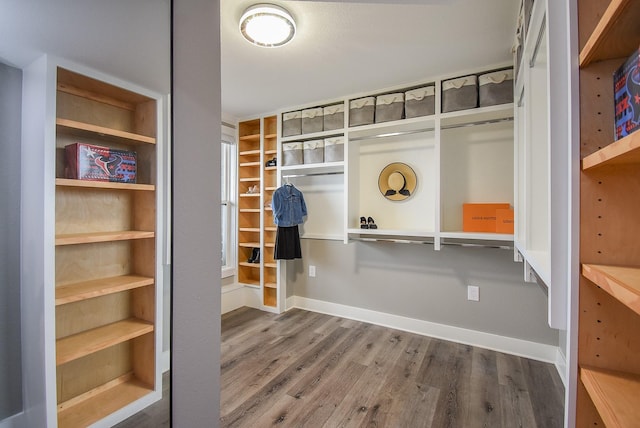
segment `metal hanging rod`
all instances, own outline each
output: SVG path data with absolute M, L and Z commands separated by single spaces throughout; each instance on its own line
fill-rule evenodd
M 434 131 L 436 128 L 426 128 L 422 129 L 408 131 L 403 131 L 387 133 L 380 134 L 364 137 L 349 138 L 350 142 L 354 141 L 367 140 L 381 138 L 385 138 L 399 136 L 414 134 L 427 132 Z
M 385 242 L 409 244 L 428 244 L 430 245 L 434 243 L 433 238 L 424 240 L 410 239 L 379 238 L 367 237 L 355 237 L 350 236 L 349 239 L 352 240 L 367 242 Z M 440 246 L 447 246 L 470 247 L 494 248 L 499 249 L 513 249 L 513 246 L 482 242 L 456 242 L 446 241 L 446 239 L 441 239 Z
M 442 130 L 450 129 L 466 127 L 483 125 L 488 124 L 492 124 L 504 122 L 509 122 L 515 119 L 512 117 L 508 117 L 506 118 L 496 119 L 480 121 L 473 122 L 461 124 L 447 125 L 441 127 Z
M 292 178 L 303 177 L 316 176 L 333 175 L 337 175 L 344 174 L 344 172 L 342 171 L 337 171 L 335 172 L 327 172 L 315 173 L 297 174 L 293 174 L 283 175 L 282 178 Z

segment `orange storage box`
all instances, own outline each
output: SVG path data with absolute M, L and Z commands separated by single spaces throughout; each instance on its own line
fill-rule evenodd
M 497 233 L 497 210 L 510 210 L 510 203 L 465 203 L 463 206 L 463 232 L 474 232 Z
M 514 210 L 510 208 L 511 209 L 496 209 L 496 232 L 506 234 L 514 234 Z

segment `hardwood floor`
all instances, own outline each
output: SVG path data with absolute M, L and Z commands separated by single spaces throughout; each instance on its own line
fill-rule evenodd
M 554 366 L 549 364 L 364 323 L 296 309 L 280 315 L 271 314 L 248 308 L 242 308 L 222 316 L 221 416 L 220 427 L 374 427 L 547 428 L 562 427 L 564 388 Z M 163 425 L 120 424 L 120 428 Z

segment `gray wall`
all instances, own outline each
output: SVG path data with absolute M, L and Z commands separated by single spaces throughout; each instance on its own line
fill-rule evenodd
M 536 284 L 525 283 L 522 279 L 523 264 L 513 262 L 513 250 L 475 247 L 443 246 L 441 251 L 435 251 L 431 245 L 372 242 L 356 242 L 346 245 L 342 242 L 302 239 L 303 259 L 287 263 L 287 297 L 293 295 L 368 309 L 438 323 L 546 344 L 558 346 L 558 331 L 547 326 L 547 302 L 545 294 Z M 480 302 L 472 302 L 467 300 L 467 284 L 480 286 Z M 308 277 L 308 264 L 316 265 L 316 278 Z
M 219 201 L 211 197 L 211 189 L 220 189 L 220 169 L 211 165 L 220 165 L 220 147 L 210 143 L 221 136 L 219 0 L 173 0 L 173 153 L 173 229 L 172 350 L 171 380 L 172 394 L 172 427 L 215 427 L 219 425 L 220 327 L 221 297 L 220 288 L 221 258 L 221 214 Z
M 22 410 L 22 393 L 20 302 L 20 162 L 22 74 L 21 70 L 0 63 L 0 220 L 0 293 L 0 421 Z

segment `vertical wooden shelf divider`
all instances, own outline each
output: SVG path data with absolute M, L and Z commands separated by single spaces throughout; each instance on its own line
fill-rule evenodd
M 154 392 L 160 397 L 157 330 L 157 271 L 156 248 L 158 237 L 156 221 L 157 131 L 157 99 L 136 93 L 63 68 L 57 67 L 56 116 L 55 270 L 56 366 L 58 425 L 62 427 L 84 427 L 108 417 L 113 413 Z M 65 145 L 83 143 L 137 152 L 136 183 L 66 179 Z
M 640 415 L 640 305 L 640 239 L 640 224 L 637 219 L 640 202 L 636 191 L 640 186 L 640 157 L 637 153 L 637 133 L 615 143 L 613 136 L 614 118 L 613 73 L 640 44 L 640 2 L 625 0 L 613 0 L 602 2 L 578 0 L 580 58 L 581 157 L 583 161 L 581 175 L 580 263 L 582 267 L 579 288 L 578 364 L 579 369 L 576 410 L 576 426 L 628 427 L 637 425 Z

